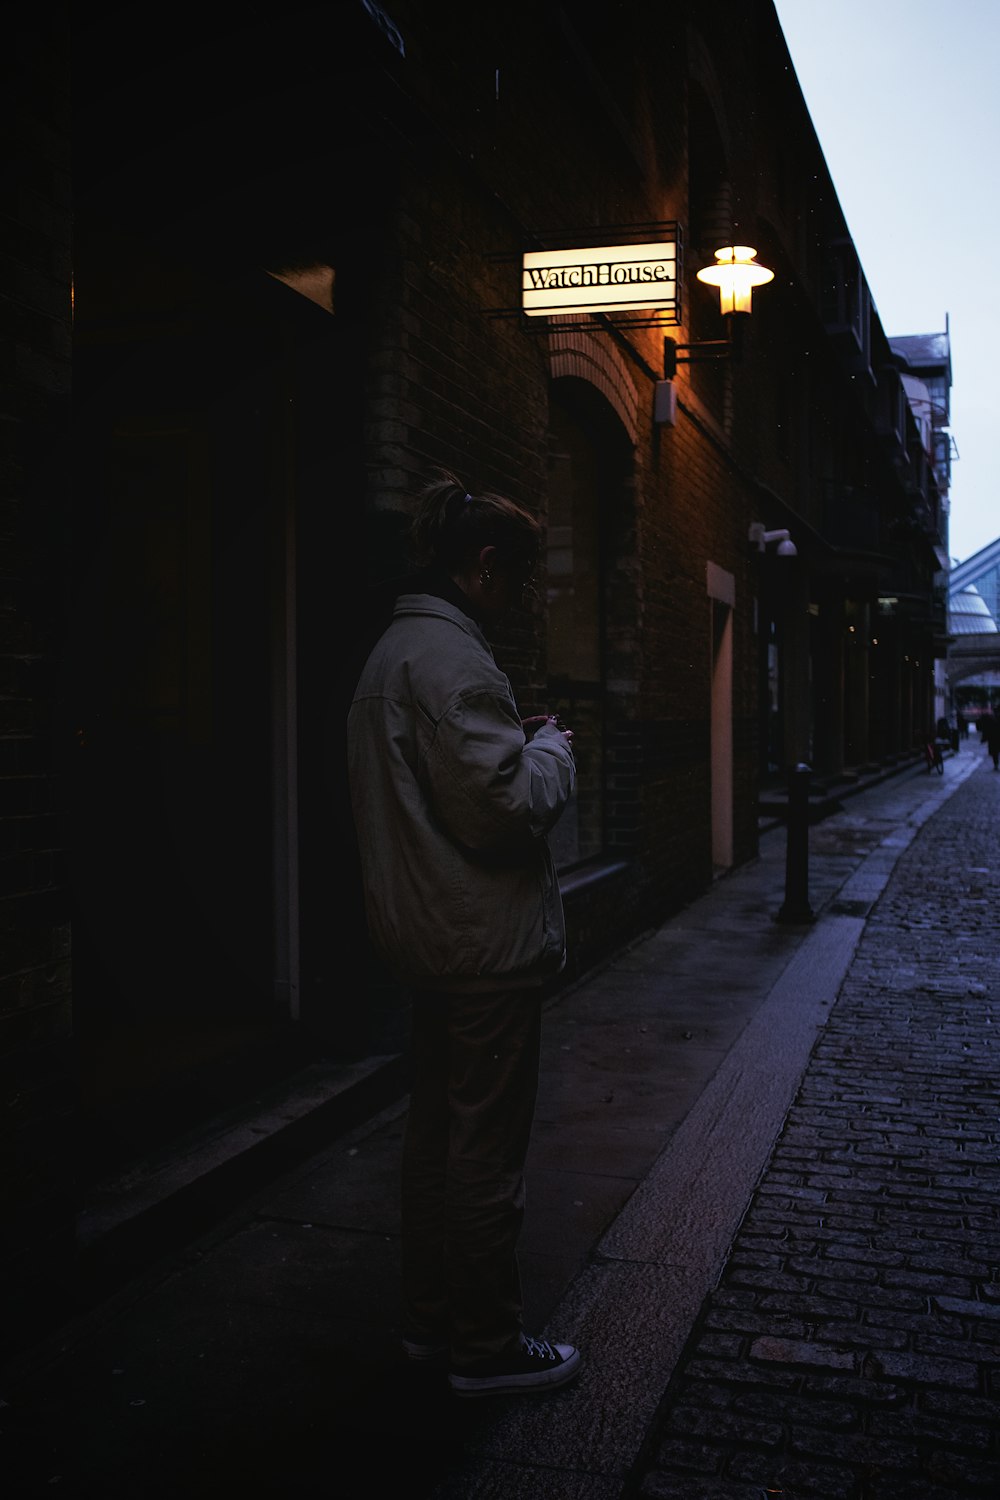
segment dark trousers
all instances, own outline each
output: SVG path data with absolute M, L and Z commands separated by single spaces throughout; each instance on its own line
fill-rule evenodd
M 449 1343 L 452 1363 L 461 1367 L 515 1347 L 521 1331 L 522 1295 L 516 1248 L 524 1213 L 524 1168 L 537 1095 L 541 1020 L 541 991 L 525 989 L 486 995 L 450 994 L 422 990 L 413 996 L 411 1046 L 412 1087 L 402 1155 L 402 1293 L 408 1336 Z

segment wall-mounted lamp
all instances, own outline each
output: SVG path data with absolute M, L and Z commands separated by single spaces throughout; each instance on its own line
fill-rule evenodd
M 681 344 L 668 336 L 664 336 L 664 379 L 656 385 L 653 419 L 659 424 L 674 425 L 676 404 L 670 383 L 676 374 L 677 365 L 703 359 L 740 358 L 742 350 L 742 327 L 751 310 L 753 288 L 773 280 L 774 273 L 754 260 L 756 250 L 751 246 L 729 245 L 715 251 L 716 264 L 697 271 L 698 280 L 719 288 L 721 311 L 725 321 L 726 335 L 724 339 Z
M 754 261 L 755 249 L 749 246 L 729 245 L 715 251 L 716 265 L 703 268 L 697 272 L 697 280 L 719 287 L 721 313 L 725 318 L 734 314 L 751 314 L 753 288 L 770 282 L 774 275 L 772 271 Z
M 768 544 L 777 542 L 776 553 L 777 557 L 797 557 L 797 549 L 791 539 L 788 529 L 765 530 L 763 524 L 754 522 L 750 525 L 748 537 L 749 542 L 760 552 L 764 552 Z

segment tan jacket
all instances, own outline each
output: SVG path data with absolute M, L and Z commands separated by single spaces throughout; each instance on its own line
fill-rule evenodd
M 430 594 L 404 594 L 397 602 L 392 623 L 374 647 L 362 672 L 348 718 L 348 764 L 351 798 L 360 851 L 366 911 L 371 937 L 390 969 L 403 981 L 418 987 L 472 990 L 539 983 L 564 967 L 566 942 L 562 900 L 546 837 L 574 791 L 576 772 L 571 746 L 554 727 L 544 726 L 526 743 L 511 688 L 478 625 L 452 603 Z

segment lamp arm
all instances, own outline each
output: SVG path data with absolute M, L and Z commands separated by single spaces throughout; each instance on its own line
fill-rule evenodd
M 677 365 L 711 359 L 731 359 L 734 363 L 742 359 L 744 323 L 749 314 L 733 313 L 725 316 L 726 338 L 687 343 L 680 343 L 669 336 L 664 336 L 664 379 L 671 379 L 675 376 Z

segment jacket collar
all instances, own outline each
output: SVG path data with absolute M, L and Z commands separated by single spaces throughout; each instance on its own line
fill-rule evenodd
M 470 613 L 444 596 L 415 591 L 399 593 L 392 618 L 397 621 L 416 616 L 434 616 L 451 621 L 474 639 L 493 657 L 493 649 L 481 626 Z
M 426 568 L 406 580 L 406 586 L 403 592 L 427 594 L 443 599 L 457 608 L 481 627 L 482 621 L 469 598 L 447 573 L 440 569 Z

